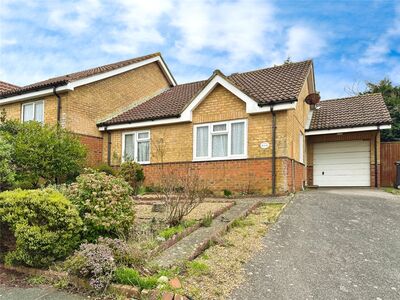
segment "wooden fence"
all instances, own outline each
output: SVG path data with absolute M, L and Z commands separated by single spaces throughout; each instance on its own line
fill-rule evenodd
M 381 142 L 380 154 L 381 174 L 381 186 L 385 187 L 389 187 L 389 186 L 393 187 L 396 179 L 396 167 L 394 163 L 397 161 L 400 161 L 400 142 Z

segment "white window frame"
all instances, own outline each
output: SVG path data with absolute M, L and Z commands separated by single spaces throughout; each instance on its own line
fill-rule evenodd
M 248 138 L 248 124 L 247 119 L 238 119 L 236 120 L 226 121 L 197 124 L 193 126 L 193 161 L 211 161 L 224 160 L 245 159 L 247 158 Z M 231 154 L 232 149 L 231 140 L 231 125 L 235 123 L 244 123 L 244 154 Z M 228 145 L 228 155 L 221 157 L 212 157 L 212 136 L 220 134 L 222 133 L 227 133 L 228 137 L 227 143 Z M 206 156 L 197 157 L 196 153 L 197 145 L 197 127 L 208 127 L 208 155 Z M 221 131 L 213 132 L 213 125 L 221 125 L 226 123 L 226 131 Z
M 44 121 L 39 121 L 43 124 L 44 123 L 45 109 L 45 105 L 44 100 L 39 100 L 37 101 L 36 101 L 24 103 L 21 106 L 21 121 L 22 123 L 26 122 L 33 121 L 39 122 L 36 119 L 36 105 L 39 103 L 41 103 L 43 108 L 42 111 L 42 120 Z M 24 118 L 24 112 L 25 106 L 29 106 L 27 105 L 33 105 L 33 120 L 25 121 Z
M 122 151 L 121 158 L 122 162 L 125 162 L 125 136 L 128 135 L 134 135 L 134 142 L 133 140 L 134 146 L 134 161 L 140 164 L 150 164 L 151 150 L 151 135 L 150 130 L 142 130 L 138 131 L 124 132 L 122 135 Z M 147 161 L 143 161 L 139 162 L 138 159 L 138 150 L 139 152 L 138 142 L 142 142 L 144 141 L 148 141 L 149 143 L 149 160 Z M 139 139 L 138 136 L 141 133 L 148 133 L 148 138 L 143 138 Z
M 304 135 L 300 130 L 299 137 L 299 161 L 300 163 L 304 163 Z

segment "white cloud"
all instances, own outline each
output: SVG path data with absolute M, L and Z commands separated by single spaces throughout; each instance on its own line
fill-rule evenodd
M 84 0 L 82 1 L 66 1 L 61 5 L 58 3 L 54 5 L 49 5 L 49 11 L 48 15 L 49 25 L 58 29 L 58 30 L 62 30 L 74 35 L 80 34 L 89 28 L 93 23 L 96 18 L 101 13 L 102 9 L 101 4 L 99 0 Z
M 274 51 L 276 44 L 272 35 L 278 33 L 277 23 L 274 19 L 274 7 L 270 4 L 263 1 L 253 0 L 249 1 L 239 0 L 234 2 L 220 1 L 205 1 L 178 1 L 171 24 L 177 29 L 177 38 L 174 49 L 170 52 L 175 53 L 177 59 L 183 63 L 197 66 L 208 65 L 220 66 L 222 61 L 219 57 L 224 56 L 223 65 L 226 71 L 234 71 L 243 68 L 255 58 L 267 56 Z
M 166 41 L 161 32 L 161 20 L 174 6 L 171 0 L 157 1 L 129 0 L 118 0 L 113 4 L 117 4 L 118 9 L 113 11 L 108 17 L 112 19 L 115 23 L 110 36 L 102 43 L 101 48 L 106 52 L 124 54 L 129 54 L 138 53 L 144 45 L 154 44 L 161 45 Z
M 295 61 L 314 58 L 318 57 L 320 55 L 327 45 L 327 43 L 324 36 L 315 29 L 302 25 L 293 26 L 288 29 L 286 45 L 286 57 L 290 57 L 291 59 Z
M 362 56 L 359 60 L 360 64 L 370 65 L 375 64 L 382 63 L 388 60 L 388 55 L 393 49 L 397 48 L 397 52 L 399 50 L 400 38 L 400 4 L 395 8 L 396 10 L 395 17 L 393 22 L 389 28 L 380 36 L 374 42 L 370 43 L 366 50 Z

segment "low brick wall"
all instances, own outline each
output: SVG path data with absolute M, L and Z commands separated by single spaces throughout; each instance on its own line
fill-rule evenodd
M 267 195 L 272 193 L 272 159 L 268 158 L 258 159 L 234 160 L 213 161 L 201 162 L 185 162 L 158 164 L 153 164 L 144 166 L 145 178 L 145 185 L 150 186 L 157 186 L 161 172 L 162 167 L 167 174 L 183 174 L 189 170 L 197 172 L 201 178 L 207 182 L 210 189 L 217 194 L 221 194 L 225 189 L 238 193 L 252 194 L 253 193 Z M 305 166 L 286 157 L 276 158 L 276 190 L 278 194 L 283 194 L 301 189 L 305 178 Z

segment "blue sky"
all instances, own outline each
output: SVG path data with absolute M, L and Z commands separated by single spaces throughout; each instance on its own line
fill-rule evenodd
M 395 84 L 400 84 L 400 1 L 379 0 L 327 1 L 277 1 L 243 0 L 232 1 L 196 0 L 181 1 L 175 0 L 132 0 L 34 1 L 0 0 L 0 80 L 20 85 L 24 85 L 47 78 L 117 61 L 160 51 L 179 83 L 208 78 L 216 68 L 227 74 L 266 67 L 281 63 L 289 56 L 293 62 L 308 59 L 314 59 L 317 87 L 323 99 L 345 96 L 365 89 L 364 81 L 376 81 L 388 76 Z

